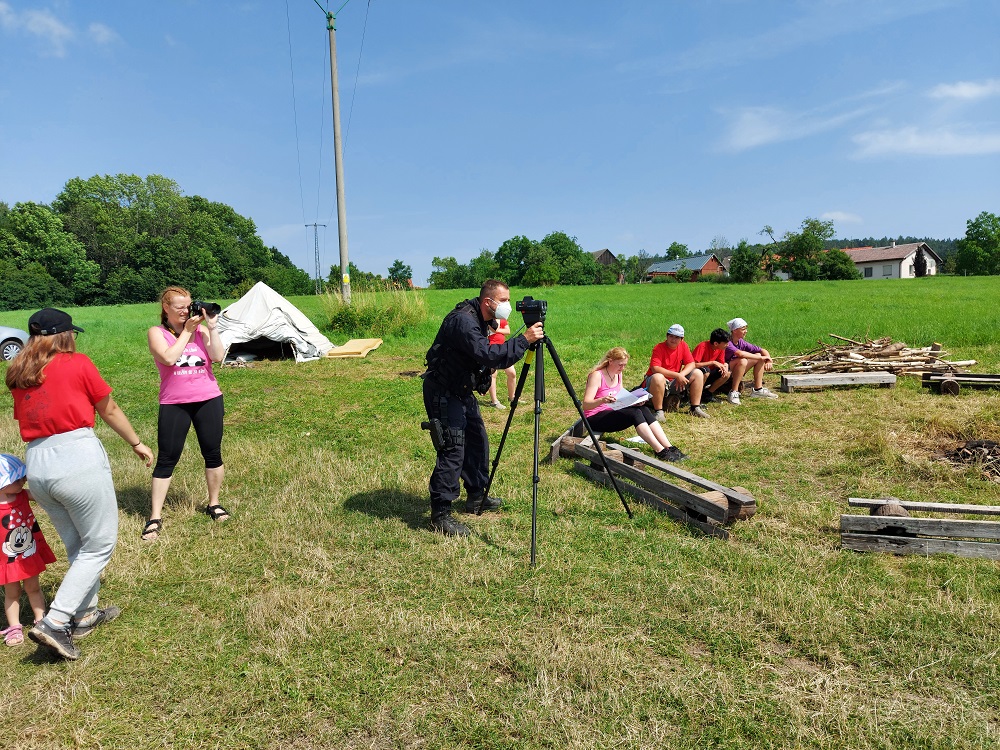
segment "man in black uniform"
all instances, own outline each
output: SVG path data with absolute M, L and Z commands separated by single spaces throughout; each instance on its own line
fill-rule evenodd
M 499 509 L 500 499 L 485 496 L 485 488 L 489 478 L 489 451 L 488 438 L 474 391 L 483 394 L 487 393 L 491 382 L 491 371 L 510 367 L 523 357 L 530 345 L 544 337 L 541 321 L 502 344 L 489 344 L 488 337 L 496 319 L 508 319 L 511 312 L 509 288 L 501 281 L 489 280 L 483 284 L 479 297 L 461 302 L 445 318 L 432 346 L 427 354 L 427 371 L 424 376 L 423 395 L 437 455 L 436 465 L 430 479 L 431 525 L 434 530 L 449 536 L 467 536 L 470 530 L 452 516 L 452 503 L 460 495 L 460 479 L 464 482 L 467 495 L 465 510 L 469 513 Z

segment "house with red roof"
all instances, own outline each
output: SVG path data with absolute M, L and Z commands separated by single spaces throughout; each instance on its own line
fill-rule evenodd
M 843 250 L 853 261 L 864 279 L 912 278 L 916 276 L 915 261 L 918 253 L 922 252 L 926 262 L 926 275 L 936 275 L 943 260 L 924 242 L 899 244 L 893 242 L 891 246 L 847 248 Z

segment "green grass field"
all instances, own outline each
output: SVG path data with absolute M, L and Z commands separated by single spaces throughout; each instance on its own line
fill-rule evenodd
M 21 748 L 786 748 L 994 748 L 1000 739 L 1000 578 L 996 563 L 950 557 L 898 557 L 840 551 L 837 525 L 851 495 L 1000 505 L 1000 486 L 930 458 L 970 438 L 1000 439 L 1000 392 L 965 392 L 956 398 L 936 396 L 909 379 L 890 390 L 868 388 L 787 394 L 776 402 L 710 406 L 710 421 L 668 414 L 666 434 L 691 457 L 684 468 L 722 483 L 746 486 L 758 500 L 757 516 L 733 526 L 729 541 L 706 538 L 634 502 L 630 521 L 616 496 L 573 473 L 569 461 L 540 467 L 538 566 L 529 568 L 532 430 L 531 406 L 518 408 L 494 489 L 509 503 L 503 513 L 470 519 L 471 539 L 447 539 L 429 532 L 426 484 L 435 454 L 419 423 L 424 418 L 417 371 L 442 317 L 464 294 L 422 291 L 431 317 L 404 337 L 390 338 L 366 359 L 260 363 L 250 369 L 217 369 L 227 407 L 223 501 L 234 518 L 214 526 L 204 514 L 204 479 L 193 435 L 175 474 L 159 542 L 139 541 L 149 502 L 149 472 L 108 428 L 97 428 L 111 456 L 121 509 L 121 541 L 103 580 L 102 601 L 123 607 L 123 617 L 82 642 L 79 662 L 54 662 L 32 645 L 1 649 L 6 744 Z M 523 290 L 549 301 L 546 328 L 580 396 L 587 370 L 613 345 L 625 345 L 634 357 L 628 371 L 637 381 L 670 322 L 684 323 L 692 345 L 737 314 L 750 322 L 749 338 L 781 356 L 806 352 L 829 333 L 855 338 L 890 336 L 916 347 L 939 341 L 954 359 L 978 359 L 977 371 L 1000 372 L 1000 279 L 932 278 L 889 282 L 827 282 L 746 286 L 704 284 Z M 156 304 L 73 310 L 81 350 L 93 358 L 144 441 L 155 443 L 157 380 L 144 329 L 158 320 Z M 575 410 L 551 365 L 540 429 L 546 446 L 575 419 Z M 61 543 L 39 513 L 59 561 L 42 576 L 49 598 L 65 570 Z M 24 456 L 14 421 L 0 419 L 0 450 Z M 295 298 L 303 312 L 321 323 L 321 299 Z M 507 412 L 485 414 L 495 448 Z M 0 323 L 25 328 L 28 313 L 5 312 Z M 2 389 L 0 411 L 12 412 L 10 395 Z

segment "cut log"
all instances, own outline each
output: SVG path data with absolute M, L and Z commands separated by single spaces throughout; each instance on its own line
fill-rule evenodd
M 947 379 L 940 382 L 940 394 L 956 396 L 959 394 L 960 388 L 959 383 L 954 379 Z

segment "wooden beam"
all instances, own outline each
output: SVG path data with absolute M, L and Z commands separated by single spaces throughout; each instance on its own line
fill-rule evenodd
M 619 476 L 618 481 L 619 486 L 622 490 L 643 503 L 657 510 L 665 513 L 676 520 L 696 528 L 706 534 L 725 539 L 729 539 L 729 533 L 725 528 L 697 519 L 682 509 L 665 502 L 653 493 L 624 481 Z M 586 464 L 576 461 L 573 468 L 592 480 L 609 488 L 613 487 L 610 478 L 606 472 L 597 470 Z
M 626 458 L 661 470 L 673 476 L 705 489 L 717 491 L 723 493 L 729 501 L 740 506 L 756 508 L 756 502 L 754 498 L 740 493 L 731 488 L 703 478 L 697 475 L 679 468 L 673 465 L 651 457 L 616 443 L 611 443 L 610 448 L 620 450 Z
M 849 506 L 873 508 L 890 502 L 897 503 L 907 510 L 934 512 L 954 514 L 983 515 L 1000 515 L 1000 506 L 954 504 L 946 503 L 915 502 L 892 499 L 880 499 L 848 498 Z
M 893 534 L 906 533 L 934 537 L 952 537 L 977 539 L 1000 539 L 1000 522 L 993 521 L 903 517 L 897 516 L 868 516 L 843 514 L 840 518 L 840 531 L 847 532 L 878 534 L 886 533 Z
M 901 555 L 908 554 L 930 555 L 935 554 L 949 554 L 964 557 L 1000 560 L 1000 543 L 961 541 L 937 538 L 885 536 L 870 534 L 841 533 L 841 542 L 844 549 L 865 552 L 884 552 Z
M 879 385 L 889 387 L 895 386 L 897 379 L 895 374 L 888 372 L 877 372 L 839 373 L 814 373 L 781 375 L 781 391 L 791 393 L 794 389 L 804 387 L 817 388 L 837 386 Z
M 694 493 L 679 487 L 630 465 L 609 459 L 608 463 L 616 477 L 622 476 L 658 496 L 679 504 L 705 516 L 725 523 L 730 515 L 728 510 Z M 600 465 L 600 457 L 596 450 L 582 445 L 576 445 L 576 454 Z

